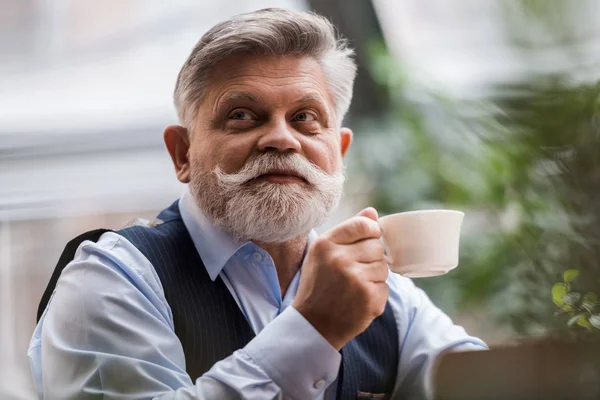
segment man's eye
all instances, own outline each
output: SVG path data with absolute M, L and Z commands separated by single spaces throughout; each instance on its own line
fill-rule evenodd
M 250 113 L 243 111 L 237 111 L 232 114 L 231 114 L 229 118 L 233 120 L 250 120 L 252 119 L 252 115 L 251 117 Z
M 297 121 L 303 122 L 307 121 L 308 122 L 317 120 L 316 119 L 316 118 L 313 114 L 306 112 L 302 112 L 300 113 L 299 113 L 294 116 L 294 120 Z

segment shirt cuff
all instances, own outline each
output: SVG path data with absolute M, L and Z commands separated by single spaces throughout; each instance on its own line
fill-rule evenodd
M 317 398 L 337 377 L 341 360 L 341 354 L 296 310 L 291 305 L 269 324 L 243 349 L 268 375 L 282 390 L 285 395 L 295 399 Z

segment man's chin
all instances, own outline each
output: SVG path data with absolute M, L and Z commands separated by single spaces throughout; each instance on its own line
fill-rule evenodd
M 309 202 L 298 202 L 298 196 L 294 199 L 286 196 L 286 198 L 261 199 L 261 202 L 250 201 L 243 207 L 234 210 L 231 203 L 224 223 L 230 232 L 239 239 L 265 243 L 281 243 L 290 241 L 300 236 L 308 234 L 311 230 L 322 223 L 325 216 L 322 212 L 318 212 Z
M 249 181 L 235 188 L 216 185 L 194 185 L 192 192 L 200 208 L 213 223 L 239 240 L 267 243 L 283 243 L 294 239 L 299 236 L 305 235 L 312 229 L 323 223 L 340 198 L 333 193 L 323 194 L 316 187 L 305 182 L 274 182 L 270 179 Z

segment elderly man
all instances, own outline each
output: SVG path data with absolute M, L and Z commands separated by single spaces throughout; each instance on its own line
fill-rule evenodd
M 178 178 L 190 188 L 151 224 L 114 231 L 99 230 L 79 236 L 67 246 L 40 307 L 39 321 L 28 352 L 38 396 L 50 399 L 76 399 L 85 398 L 170 399 L 289 398 L 295 399 L 424 398 L 430 391 L 430 369 L 437 354 L 448 349 L 477 349 L 486 346 L 454 324 L 410 280 L 387 271 L 376 210 L 370 207 L 318 237 L 313 231 L 335 208 L 341 196 L 344 179 L 343 157 L 351 144 L 352 131 L 340 126 L 350 102 L 356 68 L 350 50 L 327 20 L 314 14 L 268 9 L 234 17 L 215 26 L 200 39 L 179 74 L 174 95 L 181 126 L 168 126 L 163 135 Z

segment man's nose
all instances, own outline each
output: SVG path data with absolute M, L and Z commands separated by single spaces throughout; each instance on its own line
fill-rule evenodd
M 301 146 L 300 142 L 296 136 L 297 133 L 285 122 L 274 122 L 267 125 L 263 134 L 259 139 L 257 145 L 259 150 L 262 151 L 276 150 L 282 152 L 298 152 L 301 150 Z

